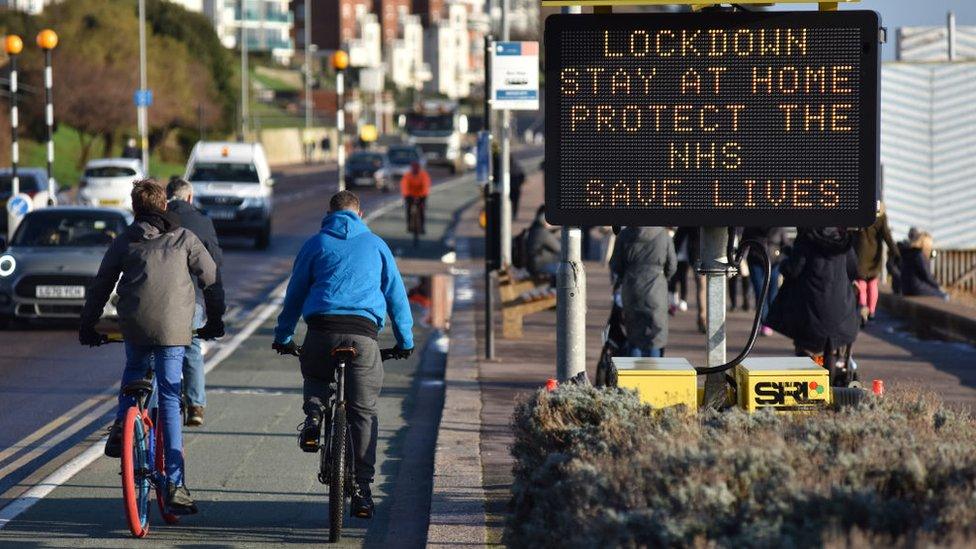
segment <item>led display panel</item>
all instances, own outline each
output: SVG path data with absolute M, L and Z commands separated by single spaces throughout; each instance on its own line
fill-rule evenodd
M 545 22 L 546 189 L 547 219 L 557 225 L 724 226 L 866 226 L 874 221 L 879 167 L 879 17 L 873 11 L 840 11 L 832 12 L 743 12 L 654 14 L 552 15 Z

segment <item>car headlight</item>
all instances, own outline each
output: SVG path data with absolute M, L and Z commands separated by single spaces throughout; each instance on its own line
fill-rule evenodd
M 241 208 L 247 208 L 264 207 L 264 202 L 261 197 L 245 197 L 241 205 Z
M 13 274 L 16 268 L 16 261 L 14 257 L 10 255 L 5 255 L 0 258 L 0 277 L 7 277 Z

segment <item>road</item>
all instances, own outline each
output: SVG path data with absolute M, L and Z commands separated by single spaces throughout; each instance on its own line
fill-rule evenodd
M 0 332 L 0 462 L 0 508 L 36 481 L 77 454 L 79 442 L 97 433 L 105 426 L 104 417 L 112 408 L 123 356 L 119 345 L 88 349 L 78 345 L 76 328 L 70 325 L 48 324 Z M 252 250 L 250 239 L 225 239 L 224 272 L 228 309 L 228 332 L 241 328 L 248 316 L 288 274 L 294 256 L 303 241 L 317 229 L 337 184 L 334 168 L 296 166 L 277 170 L 272 245 L 267 251 Z M 366 214 L 396 197 L 373 189 L 356 189 L 362 198 Z M 431 171 L 436 184 L 452 178 L 446 171 Z

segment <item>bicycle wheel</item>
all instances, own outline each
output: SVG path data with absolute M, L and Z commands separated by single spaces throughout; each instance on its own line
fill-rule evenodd
M 157 413 L 157 422 L 155 425 L 155 468 L 159 482 L 157 482 L 155 488 L 156 498 L 160 513 L 164 521 L 168 524 L 176 524 L 179 520 L 179 516 L 168 512 L 165 503 L 166 494 L 165 457 L 164 437 L 162 427 L 158 421 L 159 417 Z
M 146 425 L 138 408 L 134 406 L 128 409 L 124 418 L 121 459 L 123 497 L 128 526 L 133 536 L 141 538 L 147 534 L 149 529 L 148 522 L 149 493 L 150 489 L 148 443 Z
M 333 543 L 338 542 L 341 536 L 345 507 L 345 477 L 343 473 L 346 468 L 346 436 L 347 424 L 345 408 L 341 405 L 337 405 L 332 423 L 330 451 L 331 455 L 331 468 L 329 492 L 330 527 L 329 540 Z

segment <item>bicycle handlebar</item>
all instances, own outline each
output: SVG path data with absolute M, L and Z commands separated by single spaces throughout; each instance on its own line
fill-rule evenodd
M 382 349 L 380 351 L 382 361 L 386 361 L 392 359 L 397 359 L 406 358 L 403 354 L 407 352 L 394 347 Z M 293 356 L 300 357 L 303 348 L 299 346 L 296 346 L 293 352 L 281 354 L 288 354 Z

